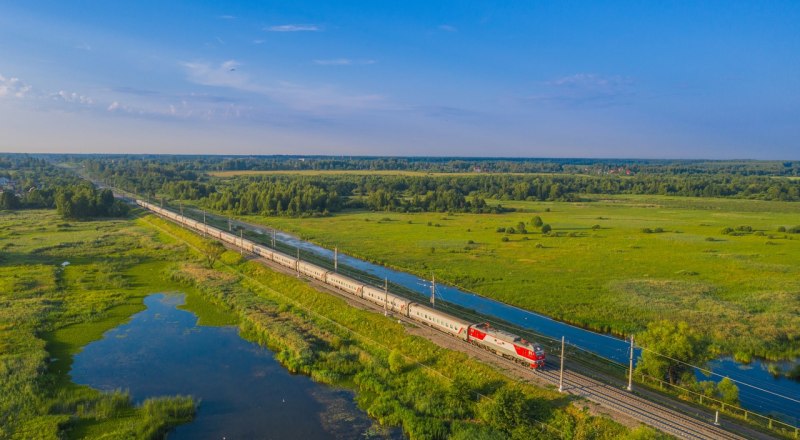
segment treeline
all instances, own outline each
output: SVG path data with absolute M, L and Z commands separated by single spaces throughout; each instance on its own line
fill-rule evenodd
M 64 218 L 75 219 L 84 219 L 94 217 L 121 217 L 128 213 L 128 205 L 115 199 L 111 190 L 98 191 L 92 184 L 71 171 L 56 166 L 44 158 L 20 154 L 0 155 L 0 209 L 8 210 L 25 209 L 56 209 Z
M 170 171 L 202 173 L 210 171 L 331 170 L 371 170 L 380 171 L 387 170 L 448 173 L 518 173 L 601 174 L 655 174 L 680 176 L 693 174 L 708 175 L 726 174 L 744 176 L 800 176 L 800 161 L 727 160 L 723 161 L 697 160 L 617 159 L 543 158 L 469 158 L 447 157 L 301 156 L 276 155 L 272 156 L 133 155 L 41 155 L 55 161 L 91 164 L 95 168 L 113 164 L 123 168 L 135 168 L 164 167 L 162 171 Z
M 80 184 L 83 180 L 74 174 L 55 166 L 45 159 L 19 154 L 0 155 L 0 209 L 8 210 L 19 209 L 51 209 L 55 207 L 56 192 L 61 188 Z
M 199 157 L 182 161 L 170 156 L 162 159 L 115 158 L 111 160 L 94 158 L 83 162 L 84 167 L 93 177 L 144 196 L 164 196 L 174 199 L 197 200 L 209 208 L 240 213 L 256 213 L 268 215 L 322 215 L 348 208 L 406 212 L 429 211 L 473 212 L 477 213 L 505 211 L 499 204 L 507 200 L 548 201 L 579 201 L 587 195 L 602 194 L 660 195 L 702 197 L 721 197 L 787 201 L 800 201 L 800 180 L 759 175 L 758 168 L 779 164 L 770 162 L 713 162 L 707 166 L 702 162 L 673 164 L 668 174 L 635 173 L 628 175 L 602 173 L 598 174 L 489 174 L 485 173 L 442 175 L 362 175 L 348 174 L 315 176 L 299 175 L 256 175 L 219 178 L 209 176 L 202 169 L 225 167 L 238 160 L 236 167 L 258 166 L 279 168 L 287 164 L 288 158 L 257 159 L 253 158 L 224 159 Z M 356 169 L 368 166 L 392 166 L 402 162 L 415 163 L 415 159 L 378 158 L 345 160 L 328 158 L 316 161 L 317 166 L 350 166 Z M 463 161 L 427 159 L 430 166 L 445 163 L 456 165 Z M 712 173 L 694 172 L 713 169 L 739 170 L 735 173 Z M 779 163 L 781 168 L 793 170 L 795 163 Z M 308 160 L 299 162 L 301 168 L 308 166 Z M 639 166 L 657 167 L 656 164 L 645 163 Z M 745 175 L 746 170 L 752 171 L 754 175 Z M 495 199 L 494 205 L 485 201 Z
M 123 217 L 129 212 L 129 208 L 127 204 L 114 198 L 113 192 L 109 189 L 97 190 L 92 185 L 80 185 L 62 189 L 58 191 L 55 200 L 57 212 L 63 217 L 67 219 L 83 219 L 99 217 Z

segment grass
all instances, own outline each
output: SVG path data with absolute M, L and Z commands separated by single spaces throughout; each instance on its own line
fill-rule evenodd
M 667 316 L 692 323 L 710 336 L 718 352 L 777 359 L 800 356 L 800 235 L 776 232 L 779 226 L 788 227 L 800 223 L 800 206 L 790 203 L 743 200 L 644 196 L 601 197 L 584 203 L 501 202 L 519 212 L 503 214 L 474 214 L 358 212 L 339 214 L 326 218 L 245 217 L 249 220 L 283 229 L 330 248 L 337 246 L 343 252 L 428 277 L 434 272 L 438 280 L 594 330 L 628 334 L 642 330 L 648 322 Z M 553 233 L 546 237 L 530 224 L 535 214 L 553 227 Z M 498 227 L 516 227 L 518 222 L 526 222 L 528 235 L 496 233 Z M 750 225 L 755 231 L 738 236 L 722 234 L 723 228 Z M 641 231 L 663 229 L 660 234 Z
M 383 424 L 402 426 L 409 438 L 477 438 L 549 438 L 558 432 L 593 432 L 593 438 L 658 438 L 657 434 L 645 427 L 630 431 L 606 418 L 589 415 L 551 387 L 547 389 L 515 383 L 496 371 L 460 353 L 445 350 L 422 338 L 409 335 L 402 325 L 377 314 L 352 308 L 340 299 L 312 288 L 306 281 L 274 272 L 257 263 L 241 259 L 237 252 L 227 251 L 213 269 L 203 266 L 199 260 L 173 263 L 169 268 L 172 277 L 198 289 L 212 303 L 223 302 L 238 314 L 243 335 L 274 351 L 278 360 L 292 372 L 307 374 L 317 381 L 356 388 L 358 405 Z M 147 216 L 146 220 L 166 243 L 184 243 L 199 255 L 206 244 L 204 239 L 175 225 L 154 217 Z M 515 429 L 492 415 L 500 411 L 497 402 L 507 395 L 516 395 L 525 402 L 525 410 L 514 423 Z M 542 435 L 541 421 L 547 425 Z
M 142 297 L 169 286 L 169 282 L 157 268 L 164 262 L 163 245 L 155 241 L 130 219 L 65 223 L 52 211 L 22 211 L 18 212 L 0 212 L 0 438 L 25 439 L 86 438 L 159 438 L 172 426 L 192 419 L 195 408 L 193 400 L 187 397 L 159 398 L 135 407 L 126 392 L 105 393 L 72 383 L 68 375 L 73 355 L 90 342 L 100 338 L 105 331 L 118 325 L 143 308 Z

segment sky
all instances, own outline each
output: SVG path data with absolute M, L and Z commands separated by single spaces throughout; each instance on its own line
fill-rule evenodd
M 800 1 L 499 1 L 218 1 L 48 1 L 0 2 L 0 152 L 233 154 L 311 154 L 340 155 L 758 159 L 800 160 Z

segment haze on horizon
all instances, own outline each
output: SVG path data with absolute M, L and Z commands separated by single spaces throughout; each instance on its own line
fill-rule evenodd
M 800 1 L 622 2 L 472 2 L 304 1 L 228 2 L 152 1 L 122 2 L 34 0 L 0 5 L 0 152 L 237 154 L 416 155 L 458 156 L 800 159 Z

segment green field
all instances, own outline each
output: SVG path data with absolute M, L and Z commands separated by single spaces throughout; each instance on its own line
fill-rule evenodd
M 190 420 L 196 407 L 191 397 L 152 398 L 135 407 L 126 392 L 105 393 L 70 382 L 69 372 L 74 354 L 143 308 L 142 299 L 153 292 L 186 291 L 188 307 L 204 325 L 239 324 L 244 336 L 270 348 L 289 370 L 310 375 L 314 380 L 356 388 L 359 405 L 382 424 L 401 426 L 410 438 L 529 438 L 546 424 L 542 438 L 550 438 L 552 430 L 563 432 L 591 432 L 594 438 L 662 438 L 649 428 L 628 429 L 607 418 L 594 416 L 553 390 L 516 383 L 461 353 L 449 352 L 424 339 L 406 334 L 403 327 L 378 314 L 353 309 L 340 299 L 319 292 L 294 277 L 277 274 L 228 250 L 210 267 L 203 251 L 210 242 L 177 226 L 151 216 L 127 220 L 65 222 L 52 211 L 0 212 L 0 439 L 161 438 L 170 427 Z
M 0 212 L 0 438 L 25 439 L 86 438 L 160 438 L 172 426 L 192 419 L 195 404 L 190 397 L 150 399 L 135 407 L 125 392 L 105 393 L 72 383 L 68 375 L 74 354 L 108 330 L 124 322 L 133 314 L 143 309 L 142 299 L 148 294 L 181 287 L 162 275 L 161 267 L 173 254 L 168 247 L 154 240 L 154 235 L 131 220 L 65 222 L 52 211 Z
M 732 353 L 744 359 L 752 355 L 775 359 L 800 355 L 800 235 L 777 231 L 782 226 L 787 228 L 800 224 L 800 207 L 797 203 L 722 199 L 645 196 L 599 196 L 591 201 L 580 203 L 502 201 L 503 205 L 516 208 L 518 212 L 502 214 L 473 214 L 366 212 L 345 213 L 324 218 L 244 217 L 248 220 L 274 226 L 330 248 L 337 246 L 343 252 L 428 277 L 435 273 L 437 279 L 506 302 L 589 328 L 621 334 L 641 331 L 648 322 L 659 319 L 684 320 L 710 335 L 718 352 Z M 547 237 L 530 224 L 537 215 L 554 228 Z M 518 222 L 525 222 L 528 234 L 496 233 L 499 227 L 517 227 Z M 723 234 L 723 229 L 750 226 L 752 231 L 737 235 Z
M 603 416 L 594 416 L 577 401 L 553 390 L 532 386 L 528 380 L 516 381 L 462 353 L 446 350 L 421 337 L 409 335 L 401 324 L 376 313 L 354 308 L 338 297 L 316 290 L 305 279 L 277 273 L 256 262 L 244 260 L 236 251 L 226 251 L 212 269 L 200 263 L 207 241 L 199 236 L 176 225 L 154 217 L 147 217 L 143 220 L 160 232 L 161 239 L 168 243 L 183 243 L 199 257 L 170 266 L 171 278 L 198 288 L 208 303 L 224 304 L 240 315 L 242 335 L 270 348 L 282 364 L 292 372 L 307 374 L 317 381 L 355 389 L 357 404 L 383 425 L 400 426 L 410 439 L 532 439 L 537 438 L 660 439 L 665 437 L 642 425 L 630 430 Z

